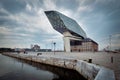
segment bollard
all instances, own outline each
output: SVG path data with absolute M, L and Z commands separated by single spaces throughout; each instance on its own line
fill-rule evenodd
M 42 55 L 42 53 L 37 53 L 37 56 Z
M 111 63 L 113 63 L 113 55 L 111 58 Z
M 89 58 L 88 63 L 92 63 L 92 59 L 90 59 Z

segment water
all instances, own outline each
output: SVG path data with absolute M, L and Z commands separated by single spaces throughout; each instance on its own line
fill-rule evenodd
M 50 66 L 42 64 L 34 63 L 33 62 L 20 60 L 6 56 L 0 54 L 0 80 L 87 80 L 85 79 L 75 71 L 61 68 Z

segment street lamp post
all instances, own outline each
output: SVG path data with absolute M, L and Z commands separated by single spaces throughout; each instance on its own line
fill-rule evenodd
M 56 43 L 54 41 L 53 45 L 54 43 L 54 55 L 55 53 L 55 47 Z
M 109 51 L 111 51 L 111 34 L 109 37 Z

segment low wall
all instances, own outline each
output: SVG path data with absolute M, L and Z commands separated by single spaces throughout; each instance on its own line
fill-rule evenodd
M 37 62 L 51 65 L 65 68 L 72 69 L 77 71 L 83 76 L 87 79 L 90 80 L 115 80 L 114 73 L 112 70 L 98 66 L 94 64 L 91 64 L 87 62 L 81 60 L 77 60 L 72 58 L 67 58 L 53 57 L 38 55 L 40 56 L 35 56 L 31 55 L 33 56 L 28 55 L 14 54 L 3 54 L 5 55 L 13 57 L 27 60 Z

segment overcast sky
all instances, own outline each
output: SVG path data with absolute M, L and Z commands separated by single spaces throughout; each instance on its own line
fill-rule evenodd
M 99 44 L 100 49 L 102 49 L 108 46 L 109 42 L 108 43 L 110 34 L 112 36 L 111 39 L 112 47 L 116 48 L 120 48 L 120 0 L 0 0 L 0 47 L 8 47 L 15 48 L 17 47 L 22 48 L 26 48 L 24 47 L 30 48 L 30 45 L 33 44 L 37 44 L 41 46 L 41 48 L 50 48 L 52 47 L 51 43 L 54 42 L 56 42 L 56 48 L 60 50 L 61 49 L 63 49 L 63 36 L 59 33 L 53 29 L 44 12 L 44 11 L 49 10 L 55 10 L 60 12 L 66 15 L 67 16 L 72 18 L 77 21 L 84 31 L 86 32 L 87 36 L 95 41 Z

